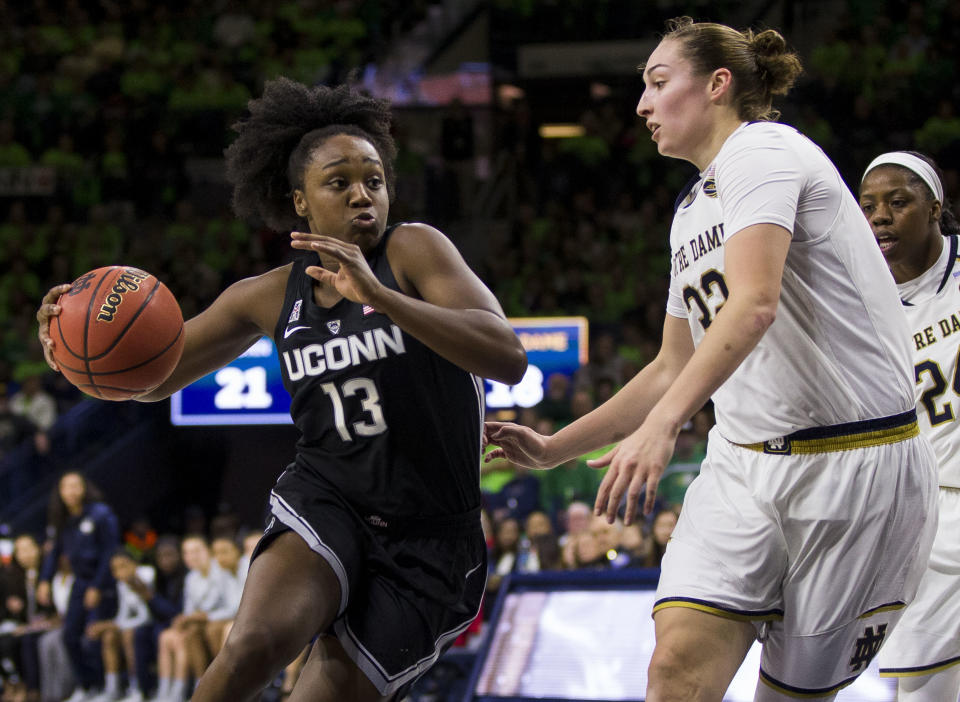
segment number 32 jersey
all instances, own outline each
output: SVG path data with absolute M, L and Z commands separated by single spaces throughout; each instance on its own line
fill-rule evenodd
M 291 396 L 291 415 L 302 436 L 297 445 L 296 466 L 333 486 L 360 512 L 420 518 L 467 512 L 480 506 L 479 475 L 484 398 L 482 380 L 438 355 L 372 307 L 343 299 L 328 309 L 315 304 L 312 279 L 304 270 L 317 259 L 303 256 L 292 263 L 283 309 L 274 334 L 284 383 Z M 386 256 L 386 244 L 395 227 L 390 227 L 367 260 L 376 277 L 390 289 L 399 290 Z
M 671 230 L 671 280 L 667 313 L 688 319 L 694 342 L 698 346 L 729 294 L 724 267 L 724 245 L 748 226 L 774 223 L 792 234 L 784 269 L 776 319 L 738 368 L 713 395 L 719 432 L 731 442 L 748 443 L 770 440 L 803 429 L 896 415 L 914 407 L 914 390 L 905 320 L 894 284 L 866 220 L 833 164 L 817 146 L 792 128 L 775 122 L 743 123 L 724 143 L 715 159 L 678 200 Z
M 934 447 L 939 467 L 939 485 L 960 489 L 960 429 L 956 426 L 960 407 L 960 368 L 957 361 L 960 353 L 960 245 L 957 235 L 944 238 L 942 250 L 937 262 L 919 277 L 898 286 L 909 324 L 911 344 L 914 356 L 918 419 L 922 430 Z

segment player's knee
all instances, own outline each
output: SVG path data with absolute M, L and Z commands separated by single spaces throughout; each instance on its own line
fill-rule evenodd
M 656 646 L 648 668 L 648 684 L 647 699 L 651 702 L 671 702 L 675 700 L 700 700 L 703 691 L 689 664 L 677 650 L 663 646 Z
M 219 653 L 228 665 L 241 669 L 249 666 L 261 670 L 271 669 L 284 666 L 296 652 L 288 656 L 289 643 L 276 631 L 275 627 L 264 624 L 248 624 L 242 627 L 235 627 Z

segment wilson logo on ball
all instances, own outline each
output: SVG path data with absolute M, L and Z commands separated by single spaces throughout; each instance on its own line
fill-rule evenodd
M 140 283 L 151 275 L 136 268 L 126 268 L 116 280 L 100 309 L 97 320 L 110 323 L 114 321 L 118 309 L 123 301 L 123 297 L 126 292 L 134 292 L 140 289 Z
M 61 311 L 50 320 L 50 335 L 54 343 L 53 356 L 63 376 L 86 394 L 105 400 L 124 400 L 134 398 L 156 388 L 170 376 L 179 361 L 185 340 L 183 317 L 176 299 L 167 287 L 152 274 L 132 266 L 106 266 L 84 274 L 75 281 L 69 292 L 59 299 Z

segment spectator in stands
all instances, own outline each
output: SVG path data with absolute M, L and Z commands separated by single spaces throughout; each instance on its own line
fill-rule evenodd
M 540 483 L 539 477 L 525 467 L 512 465 L 513 475 L 496 493 L 487 495 L 487 506 L 494 521 L 500 521 L 508 517 L 521 521 L 525 519 L 533 511 L 538 508 L 540 501 L 539 493 Z
M 651 567 L 651 552 L 652 540 L 645 531 L 642 523 L 635 522 L 631 524 L 623 526 L 620 532 L 620 546 L 617 558 L 613 562 L 614 567 L 621 568 L 638 568 Z
M 586 530 L 570 541 L 564 552 L 564 560 L 568 568 L 577 569 L 605 569 L 609 567 L 610 563 L 597 536 Z
M 154 554 L 155 566 L 155 578 L 153 583 L 145 582 L 135 571 L 125 579 L 125 583 L 147 603 L 151 616 L 150 623 L 136 629 L 134 636 L 134 653 L 136 661 L 136 668 L 140 689 L 145 694 L 154 688 L 153 667 L 158 661 L 158 644 L 161 633 L 170 626 L 174 618 L 182 612 L 184 583 L 187 572 L 181 559 L 179 539 L 169 534 L 158 538 Z
M 51 583 L 60 555 L 66 555 L 75 578 L 70 594 L 63 622 L 63 638 L 77 681 L 77 686 L 71 698 L 73 702 L 86 700 L 92 690 L 101 684 L 102 675 L 99 645 L 85 637 L 85 629 L 91 622 L 109 619 L 116 614 L 116 586 L 110 570 L 110 559 L 120 542 L 119 525 L 112 509 L 105 503 L 99 490 L 79 471 L 69 471 L 62 475 L 50 497 L 48 512 L 48 535 L 51 545 L 44 562 L 37 591 L 37 601 L 44 606 L 51 603 Z
M 590 523 L 590 532 L 594 537 L 599 547 L 607 559 L 612 561 L 616 557 L 621 541 L 621 534 L 624 525 L 622 521 L 619 517 L 611 523 L 607 522 L 606 517 L 594 516 Z
M 522 549 L 524 553 L 519 570 L 526 572 L 538 572 L 546 570 L 555 570 L 562 567 L 559 540 L 551 520 L 547 513 L 540 511 L 534 511 L 528 516 L 524 525 L 524 535 L 522 541 Z
M 13 557 L 14 541 L 9 538 L 6 525 L 4 525 L 4 532 L 0 542 L 0 687 L 3 691 L 4 700 L 12 696 L 15 690 L 19 695 L 23 688 L 21 672 L 21 643 L 17 632 L 26 622 L 26 599 L 24 573 Z
M 241 568 L 242 552 L 234 540 L 225 536 L 220 536 L 213 539 L 211 546 L 213 556 L 223 573 L 222 584 L 224 596 L 221 606 L 208 613 L 208 618 L 205 629 L 205 636 L 208 648 L 213 657 L 222 647 L 238 609 L 247 573 L 246 568 Z
M 56 421 L 57 415 L 56 401 L 42 386 L 43 377 L 48 371 L 45 365 L 36 366 L 32 365 L 25 365 L 20 373 L 21 379 L 21 387 L 10 399 L 10 407 L 13 412 L 28 419 L 42 432 L 48 432 Z
M 570 407 L 570 396 L 571 380 L 568 375 L 558 372 L 553 372 L 547 378 L 545 396 L 537 406 L 540 416 L 561 425 L 569 422 L 572 418 Z
M 184 582 L 183 607 L 182 613 L 175 616 L 170 626 L 160 634 L 157 667 L 159 680 L 157 698 L 174 702 L 184 702 L 189 696 L 188 684 L 191 678 L 197 682 L 212 658 L 207 647 L 205 632 L 210 613 L 224 607 L 226 596 L 223 572 L 217 563 L 213 561 L 208 543 L 204 537 L 197 535 L 189 535 L 183 539 L 181 546 L 183 561 L 189 570 Z
M 651 550 L 652 554 L 650 565 L 659 568 L 668 542 L 677 523 L 678 517 L 678 511 L 673 508 L 664 508 L 655 514 L 652 520 L 651 530 L 652 540 L 652 546 Z
M 40 606 L 36 600 L 36 588 L 38 581 L 42 555 L 39 545 L 33 535 L 23 534 L 14 539 L 14 559 L 22 574 L 22 592 L 24 604 L 24 623 L 16 632 L 20 638 L 20 669 L 22 680 L 24 702 L 38 702 L 40 693 L 40 672 L 38 654 L 38 646 L 41 635 L 51 627 L 55 611 L 50 607 Z
M 50 601 L 56 614 L 47 621 L 48 630 L 40 636 L 38 647 L 38 667 L 40 674 L 40 689 L 42 702 L 58 702 L 68 695 L 77 685 L 70 654 L 64 641 L 63 623 L 66 618 L 75 579 L 70 567 L 69 558 L 64 554 L 59 558 L 57 569 L 50 583 Z
M 504 577 L 513 572 L 517 563 L 521 535 L 519 521 L 511 516 L 496 522 L 495 530 L 495 540 L 490 562 L 491 564 L 486 589 L 487 596 L 494 596 L 498 590 Z
M 154 581 L 154 570 L 152 566 L 139 566 L 126 548 L 118 547 L 110 561 L 111 572 L 117 583 L 117 614 L 112 619 L 93 622 L 87 626 L 87 637 L 101 642 L 105 684 L 102 692 L 91 699 L 91 702 L 115 702 L 122 699 L 126 702 L 142 702 L 149 683 L 138 677 L 135 649 L 135 635 L 138 628 L 148 626 L 151 621 L 150 610 L 142 594 L 128 584 L 129 580 L 135 577 L 149 586 Z M 122 691 L 121 680 L 122 662 L 126 662 L 127 682 L 126 695 Z
M 535 473 L 540 481 L 540 506 L 548 515 L 555 516 L 559 514 L 573 501 L 586 501 L 593 500 L 603 475 L 601 471 L 589 467 L 582 457 L 565 462 L 552 471 Z
M 249 569 L 250 561 L 256 547 L 262 535 L 262 530 L 246 529 L 242 539 L 242 553 L 238 567 L 238 569 L 244 573 Z
M 14 412 L 11 407 L 6 387 L 0 384 L 0 459 L 12 451 L 25 441 L 32 438 L 35 451 L 39 454 L 45 454 L 49 449 L 49 440 L 45 432 L 39 430 L 34 423 L 27 418 Z
M 146 515 L 140 515 L 133 520 L 123 535 L 124 546 L 137 563 L 153 563 L 158 536 L 149 519 Z

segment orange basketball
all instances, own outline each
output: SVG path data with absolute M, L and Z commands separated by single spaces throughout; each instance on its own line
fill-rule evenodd
M 178 302 L 166 286 L 151 274 L 130 266 L 107 266 L 90 271 L 74 281 L 70 290 L 59 298 L 60 314 L 51 318 L 50 335 L 54 341 L 53 356 L 65 377 L 86 394 L 105 400 L 125 400 L 155 388 L 168 378 L 178 362 L 184 345 L 183 318 Z

